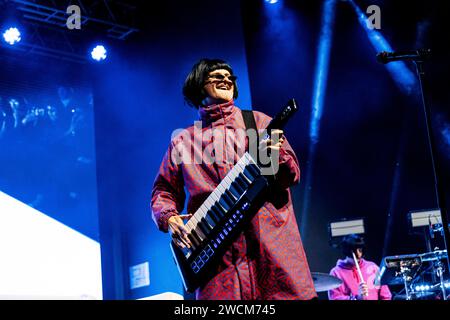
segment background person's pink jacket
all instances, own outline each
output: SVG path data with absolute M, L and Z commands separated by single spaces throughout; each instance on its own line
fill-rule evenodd
M 337 277 L 343 281 L 342 285 L 335 289 L 328 291 L 328 296 L 330 300 L 351 300 L 358 295 L 359 281 L 358 272 L 356 266 L 343 260 L 338 260 L 336 266 L 330 271 L 330 275 Z M 373 262 L 362 259 L 360 259 L 359 264 L 361 272 L 369 290 L 369 294 L 366 300 L 389 300 L 393 297 L 387 285 L 380 286 L 374 286 L 374 280 L 379 267 Z

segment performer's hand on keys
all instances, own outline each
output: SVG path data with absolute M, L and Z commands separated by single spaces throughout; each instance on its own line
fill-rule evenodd
M 361 282 L 359 285 L 358 294 L 358 300 L 365 300 L 369 293 L 368 291 L 368 287 L 366 283 L 365 282 Z
M 191 243 L 187 236 L 188 234 L 187 230 L 184 224 L 184 220 L 188 220 L 193 214 L 185 214 L 183 215 L 175 215 L 169 218 L 168 221 L 169 232 L 171 235 L 176 245 L 177 245 L 181 248 L 186 248 L 184 247 L 191 248 Z
M 283 130 L 275 129 L 271 131 L 271 136 L 266 139 L 261 140 L 260 144 L 259 146 L 262 151 L 264 151 L 268 148 L 269 148 L 273 150 L 279 150 L 285 140 L 283 136 Z

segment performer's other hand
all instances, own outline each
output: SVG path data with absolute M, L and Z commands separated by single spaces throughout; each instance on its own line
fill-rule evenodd
M 283 136 L 283 130 L 275 129 L 271 131 L 271 135 L 269 138 L 261 140 L 260 144 L 259 146 L 260 150 L 264 151 L 268 148 L 272 149 L 273 150 L 279 150 L 285 140 Z M 279 138 L 279 139 L 276 138 L 280 137 Z
M 193 214 L 186 214 L 184 215 L 174 215 L 168 219 L 168 228 L 173 240 L 174 240 L 175 244 L 181 248 L 190 248 L 192 244 L 191 243 L 188 237 L 188 233 L 183 221 L 189 219 Z

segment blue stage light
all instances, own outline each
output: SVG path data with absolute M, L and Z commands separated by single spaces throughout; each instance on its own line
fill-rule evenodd
M 333 30 L 335 18 L 337 0 L 327 0 L 323 2 L 321 28 L 320 36 L 317 51 L 317 60 L 315 70 L 311 113 L 310 126 L 310 140 L 307 164 L 308 166 L 306 174 L 305 185 L 306 190 L 303 196 L 303 206 L 301 214 L 301 234 L 306 234 L 308 223 L 310 196 L 313 177 L 313 166 L 316 152 L 316 148 L 319 140 L 320 124 L 323 112 L 323 108 L 325 101 L 326 87 L 328 76 L 331 48 L 333 36 Z
M 317 54 L 317 62 L 315 72 L 314 88 L 312 102 L 312 110 L 310 126 L 310 136 L 312 143 L 317 143 L 319 139 L 319 135 L 320 121 L 322 116 L 325 97 L 329 66 L 333 29 L 335 16 L 336 0 L 328 0 L 323 4 L 322 21 L 322 27 L 319 40 L 319 44 Z
M 266 3 L 270 4 L 274 4 L 278 2 L 278 0 L 265 0 Z
M 91 56 L 93 59 L 98 61 L 105 60 L 107 56 L 107 51 L 103 45 L 97 45 L 96 47 L 92 49 L 91 54 Z
M 428 284 L 422 284 L 420 285 L 416 285 L 415 287 L 415 291 L 420 292 L 424 292 L 428 291 L 432 289 L 432 286 Z
M 11 45 L 13 45 L 21 40 L 21 34 L 19 30 L 15 27 L 10 27 L 10 28 L 6 30 L 3 34 L 4 41 Z
M 406 65 L 403 61 L 395 61 L 384 66 L 387 68 L 395 82 L 404 93 L 409 94 L 417 90 L 418 83 L 414 74 Z M 380 32 L 375 29 L 370 29 L 367 17 L 361 9 L 357 6 L 353 0 L 347 0 L 351 5 L 355 11 L 359 22 L 366 32 L 369 40 L 374 48 L 378 52 L 385 51 L 389 52 L 393 51 L 391 46 L 386 39 Z

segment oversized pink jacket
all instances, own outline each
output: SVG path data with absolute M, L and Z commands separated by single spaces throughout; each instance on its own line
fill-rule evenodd
M 335 267 L 330 271 L 330 275 L 337 277 L 343 281 L 342 285 L 335 289 L 328 291 L 328 296 L 330 300 L 352 300 L 358 295 L 359 281 L 358 271 L 355 265 L 343 260 L 339 259 Z M 389 300 L 393 297 L 388 286 L 384 285 L 380 287 L 373 284 L 379 267 L 373 262 L 362 259 L 360 259 L 359 264 L 363 278 L 367 285 L 368 286 L 369 294 L 366 300 Z
M 317 297 L 302 243 L 293 209 L 289 187 L 299 181 L 300 175 L 298 161 L 290 145 L 285 141 L 280 151 L 280 168 L 276 178 L 281 186 L 278 191 L 271 194 L 264 205 L 255 216 L 246 230 L 240 234 L 224 255 L 214 277 L 202 288 L 196 290 L 196 299 L 232 299 L 259 300 L 282 299 L 311 299 Z M 183 211 L 185 200 L 185 189 L 189 195 L 187 206 L 187 213 L 194 213 L 213 190 L 232 168 L 244 151 L 236 152 L 236 148 L 230 140 L 233 129 L 245 129 L 245 125 L 239 108 L 231 101 L 227 103 L 205 107 L 199 110 L 201 121 L 201 143 L 192 143 L 199 135 L 198 127 L 191 126 L 173 139 L 163 159 L 154 183 L 151 200 L 152 216 L 160 230 L 168 232 L 168 218 Z M 206 151 L 216 155 L 225 152 L 232 157 L 233 161 L 226 161 L 229 157 L 224 157 L 225 161 L 217 161 L 211 164 L 185 161 L 180 163 L 170 156 L 177 150 L 190 150 L 192 159 L 201 158 Z M 265 128 L 272 119 L 261 112 L 254 112 L 257 128 Z M 218 137 L 211 134 L 212 130 L 223 133 Z M 207 148 L 214 144 L 214 151 Z

